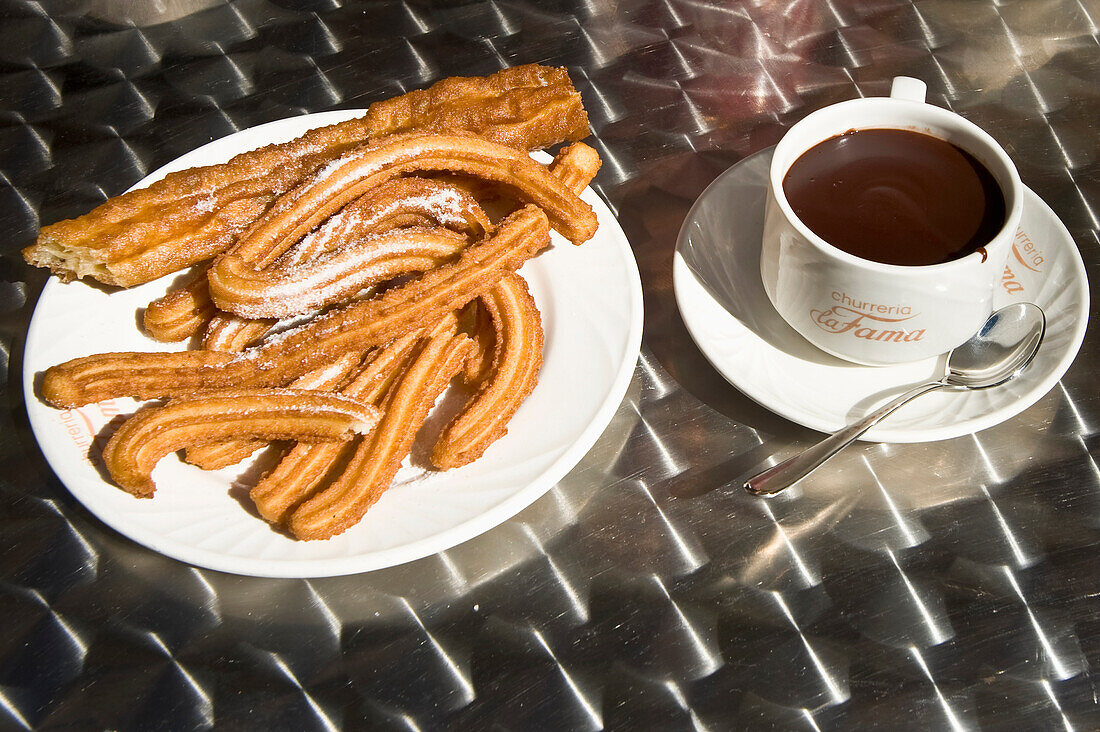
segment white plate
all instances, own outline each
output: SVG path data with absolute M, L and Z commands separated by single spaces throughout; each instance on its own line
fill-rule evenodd
M 109 526 L 150 548 L 189 563 L 233 573 L 285 577 L 329 576 L 359 572 L 398 564 L 444 550 L 494 527 L 537 499 L 569 471 L 598 439 L 625 394 L 639 353 L 642 325 L 642 292 L 637 266 L 625 236 L 607 206 L 589 189 L 582 196 L 597 212 L 600 230 L 592 240 L 576 248 L 555 234 L 554 245 L 521 269 L 542 312 L 545 335 L 544 362 L 537 387 L 511 421 L 508 433 L 471 466 L 433 474 L 405 464 L 393 485 L 357 526 L 328 541 L 298 542 L 274 531 L 248 510 L 247 489 L 233 486 L 243 466 L 205 473 L 169 455 L 156 468 L 157 495 L 151 500 L 138 500 L 105 481 L 88 456 L 94 437 L 114 415 L 132 412 L 137 403 L 123 398 L 64 412 L 51 408 L 36 397 L 32 386 L 38 372 L 76 356 L 109 351 L 175 350 L 179 346 L 146 339 L 136 324 L 140 309 L 168 289 L 173 276 L 129 290 L 111 290 L 82 283 L 48 282 L 37 305 L 27 337 L 24 384 L 31 425 L 49 463 L 73 495 Z M 339 111 L 282 120 L 233 134 L 189 153 L 140 182 L 144 186 L 172 170 L 220 162 L 244 150 L 296 137 L 310 128 L 342 121 L 363 112 Z
M 945 357 L 890 367 L 866 367 L 845 362 L 818 350 L 782 320 L 768 299 L 760 279 L 759 260 L 768 169 L 772 153 L 769 148 L 743 160 L 719 176 L 692 207 L 680 231 L 674 263 L 674 286 L 678 305 L 690 334 L 709 361 L 726 379 L 762 406 L 796 423 L 825 432 L 835 431 L 911 385 L 942 376 Z M 1021 224 L 1005 275 L 994 301 L 995 308 L 1023 299 L 1042 306 L 1047 316 L 1046 338 L 1032 365 L 1023 375 L 1001 387 L 984 391 L 931 393 L 907 405 L 868 431 L 862 439 L 887 442 L 915 442 L 945 439 L 982 430 L 1019 414 L 1049 391 L 1073 361 L 1084 337 L 1089 309 L 1088 283 L 1080 254 L 1064 225 L 1039 197 L 1027 189 Z

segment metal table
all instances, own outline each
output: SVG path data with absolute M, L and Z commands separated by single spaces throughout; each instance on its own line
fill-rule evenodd
M 1096 316 L 1076 363 L 1053 390 L 1019 417 L 975 435 L 931 444 L 857 444 L 795 496 L 766 501 L 742 494 L 736 482 L 771 453 L 788 454 L 818 436 L 766 412 L 730 386 L 705 362 L 685 330 L 672 295 L 671 266 L 676 233 L 692 201 L 721 170 L 771 143 L 808 111 L 849 97 L 885 93 L 894 74 L 917 76 L 929 83 L 930 99 L 981 124 L 1011 152 L 1025 182 L 1055 209 L 1075 237 L 1093 282 L 1098 282 L 1100 211 L 1100 4 L 1095 0 L 775 1 L 408 2 L 171 0 L 163 2 L 4 0 L 0 5 L 0 216 L 5 237 L 0 293 L 7 406 L 0 431 L 0 593 L 6 629 L 0 636 L 0 717 L 5 728 L 518 728 L 549 729 L 1100 728 L 1100 705 L 1092 667 L 1100 664 L 1100 496 Z M 607 161 L 594 186 L 616 211 L 642 268 L 646 321 L 643 350 L 629 394 L 597 446 L 565 480 L 516 518 L 453 550 L 390 570 L 321 580 L 270 580 L 219 574 L 168 560 L 110 531 L 73 500 L 45 463 L 28 429 L 19 379 L 25 330 L 45 276 L 17 256 L 41 225 L 85 211 L 167 161 L 209 140 L 258 123 L 310 111 L 359 106 L 455 74 L 474 75 L 533 60 L 568 67 L 590 110 L 595 143 Z

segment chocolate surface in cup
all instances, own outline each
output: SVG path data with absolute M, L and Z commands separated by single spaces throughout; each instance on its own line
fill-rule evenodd
M 826 242 L 851 254 L 871 261 L 900 265 L 932 265 L 964 257 L 989 243 L 1006 222 L 1005 196 L 987 168 L 965 150 L 931 135 L 902 129 L 865 129 L 850 131 L 823 141 L 806 151 L 790 167 L 783 180 L 783 191 L 797 217 Z

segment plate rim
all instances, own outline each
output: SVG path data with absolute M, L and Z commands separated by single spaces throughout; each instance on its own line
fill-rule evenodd
M 344 557 L 308 559 L 277 559 L 233 556 L 180 542 L 84 501 L 82 488 L 73 489 L 55 465 L 56 456 L 50 442 L 39 438 L 39 430 L 45 428 L 29 405 L 41 402 L 34 387 L 36 375 L 26 354 L 33 353 L 42 326 L 36 324 L 41 303 L 63 283 L 51 276 L 39 294 L 27 329 L 22 370 L 23 394 L 32 433 L 49 466 L 70 495 L 102 523 L 123 536 L 165 556 L 191 565 L 238 575 L 277 578 L 311 578 L 349 575 L 400 565 L 445 551 L 499 526 L 547 493 L 588 453 L 605 430 L 624 399 L 636 369 L 641 347 L 644 314 L 643 293 L 638 265 L 628 240 L 610 206 L 590 186 L 586 192 L 606 214 L 605 224 L 612 223 L 613 252 L 620 258 L 630 300 L 623 356 L 593 417 L 567 448 L 530 482 L 486 511 L 429 536 L 389 548 Z M 310 129 L 363 115 L 364 109 L 326 111 L 274 120 L 233 132 L 189 151 L 155 169 L 128 190 L 147 186 L 170 172 L 195 165 L 188 162 L 205 150 L 225 145 L 233 137 L 289 128 L 294 131 L 289 140 Z M 231 155 L 271 143 L 265 141 L 253 147 L 239 147 Z
M 1074 318 L 1068 341 L 1061 358 L 1019 399 L 998 409 L 942 427 L 920 429 L 892 427 L 880 424 L 872 428 L 858 439 L 869 442 L 892 443 L 932 442 L 964 436 L 992 427 L 1016 416 L 1037 402 L 1050 391 L 1075 360 L 1086 334 L 1090 307 L 1090 296 L 1087 274 L 1079 248 L 1064 223 L 1044 200 L 1024 184 L 1024 206 L 1037 206 L 1040 212 L 1051 220 L 1059 240 L 1056 245 L 1067 247 L 1075 281 L 1081 284 L 1082 297 L 1077 300 L 1079 317 Z M 737 174 L 739 168 L 760 156 L 768 156 L 775 150 L 773 145 L 747 156 L 720 173 L 694 202 L 685 218 L 677 235 L 673 266 L 673 287 L 679 312 L 693 341 L 708 362 L 725 380 L 755 402 L 769 411 L 796 424 L 824 433 L 830 433 L 844 425 L 827 423 L 811 414 L 797 411 L 771 398 L 772 390 L 754 388 L 754 382 L 737 376 L 735 371 L 721 363 L 722 359 L 707 346 L 707 339 L 697 318 L 692 315 L 690 304 L 685 305 L 688 287 L 695 287 L 702 296 L 714 301 L 713 297 L 688 265 L 681 250 L 688 234 L 688 230 L 705 198 L 720 186 L 724 180 Z M 730 318 L 755 343 L 761 339 L 730 314 Z M 860 371 L 896 368 L 849 364 L 853 369 Z M 900 390 L 912 383 L 907 382 L 898 385 Z M 752 215 L 764 215 L 762 211 Z

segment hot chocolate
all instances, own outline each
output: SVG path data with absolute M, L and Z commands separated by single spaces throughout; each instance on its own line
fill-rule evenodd
M 783 191 L 797 217 L 818 236 L 837 248 L 867 260 L 896 265 L 929 265 L 959 259 L 981 249 L 993 239 L 1006 221 L 1005 196 L 986 167 L 965 150 L 931 135 L 900 129 L 864 129 L 847 132 L 824 141 L 807 150 L 791 165 L 783 180 Z

